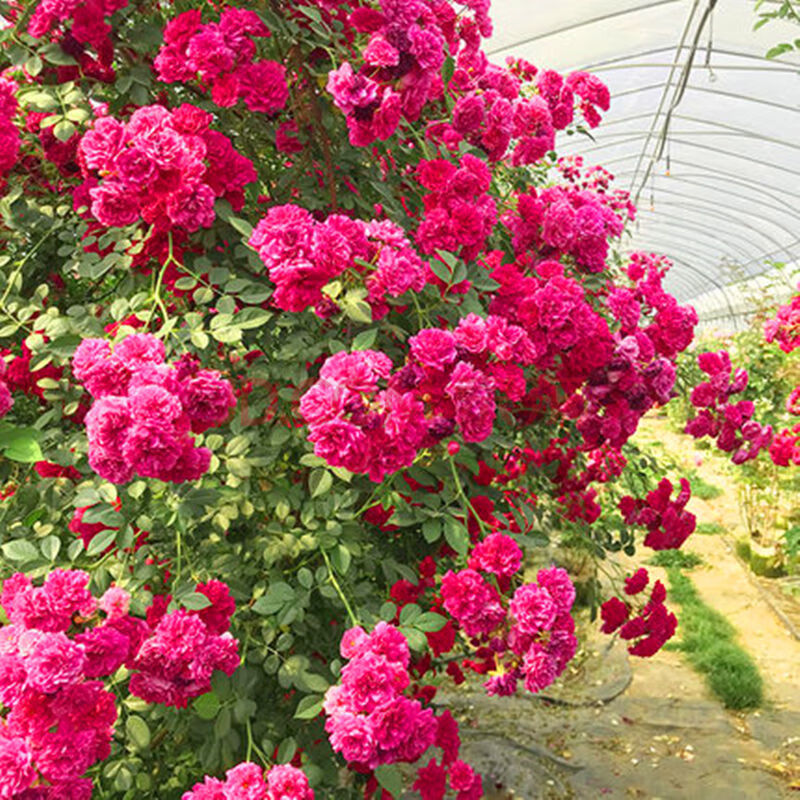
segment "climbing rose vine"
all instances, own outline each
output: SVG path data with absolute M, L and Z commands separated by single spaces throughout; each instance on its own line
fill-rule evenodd
M 428 800 L 483 797 L 482 765 L 462 760 L 459 724 L 446 707 L 442 687 L 468 683 L 488 696 L 556 691 L 592 625 L 620 637 L 633 655 L 652 656 L 676 631 L 663 586 L 640 569 L 620 585 L 600 585 L 600 626 L 581 613 L 587 585 L 568 573 L 563 542 L 577 543 L 595 558 L 681 546 L 694 527 L 687 482 L 642 459 L 631 439 L 646 412 L 666 405 L 676 393 L 676 359 L 691 343 L 698 315 L 668 292 L 666 258 L 624 251 L 622 236 L 637 210 L 603 167 L 556 155 L 561 137 L 597 128 L 611 101 L 608 87 L 585 71 L 565 75 L 518 58 L 494 65 L 484 51 L 493 26 L 486 0 L 280 0 L 267 4 L 149 3 L 144 0 L 45 0 L 2 4 L 0 92 L 0 603 L 0 799 L 301 800 L 399 796 L 412 789 Z M 693 391 L 692 436 L 710 436 L 738 463 L 767 449 L 778 464 L 798 461 L 795 433 L 760 426 L 748 401 L 730 402 L 747 380 L 721 353 L 700 356 L 707 379 Z M 792 349 L 794 310 L 788 305 L 768 324 L 767 336 Z

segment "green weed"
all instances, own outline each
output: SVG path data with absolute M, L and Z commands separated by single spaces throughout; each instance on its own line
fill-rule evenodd
M 667 568 L 691 569 L 703 563 L 703 559 L 697 554 L 680 550 L 670 549 L 656 552 L 647 562 L 652 565 Z
M 757 667 L 751 658 L 735 641 L 736 631 L 727 619 L 702 601 L 690 579 L 681 573 L 679 567 L 669 567 L 668 576 L 671 586 L 671 597 L 681 605 L 679 617 L 679 629 L 681 636 L 679 647 L 696 670 L 705 675 L 708 686 L 727 708 L 740 710 L 759 707 L 763 702 L 763 682 Z

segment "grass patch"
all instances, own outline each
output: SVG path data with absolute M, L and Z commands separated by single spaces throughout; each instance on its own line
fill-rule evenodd
M 696 527 L 695 532 L 700 534 L 713 535 L 724 533 L 726 528 L 717 522 L 699 522 Z
M 716 486 L 707 482 L 693 469 L 687 476 L 690 482 L 692 495 L 702 500 L 712 500 L 718 498 L 723 494 L 723 490 Z
M 670 567 L 668 571 L 672 598 L 680 604 L 679 629 L 681 636 L 679 647 L 696 670 L 704 675 L 710 689 L 722 702 L 726 708 L 739 710 L 756 708 L 763 704 L 763 682 L 757 667 L 751 658 L 735 641 L 736 631 L 727 619 L 702 601 L 690 579 L 681 573 L 678 567 Z
M 660 567 L 668 568 L 691 569 L 704 563 L 702 557 L 694 553 L 674 549 L 658 551 L 648 560 L 648 564 Z

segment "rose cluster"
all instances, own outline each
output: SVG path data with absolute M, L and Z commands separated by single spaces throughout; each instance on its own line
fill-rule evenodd
M 12 81 L 0 78 L 0 178 L 4 178 L 17 162 L 20 145 L 20 136 L 18 128 L 13 121 L 18 109 L 16 94 L 17 87 Z
M 6 380 L 7 366 L 5 360 L 0 357 L 0 418 L 4 417 L 11 409 L 14 403 L 10 389 Z
M 455 13 L 449 4 L 422 0 L 403 2 L 396 0 L 383 0 L 380 11 L 367 7 L 356 8 L 348 17 L 348 24 L 359 33 L 369 34 L 369 41 L 360 54 L 362 65 L 354 67 L 348 60 L 329 73 L 326 87 L 335 105 L 346 116 L 350 142 L 355 146 L 367 146 L 377 139 L 385 140 L 394 133 L 403 117 L 411 121 L 418 119 L 426 102 L 442 97 L 443 87 L 440 71 L 445 59 L 445 44 L 454 45 L 457 40 L 455 29 Z
M 595 273 L 605 270 L 610 238 L 620 237 L 626 220 L 625 214 L 615 209 L 604 194 L 577 190 L 570 186 L 552 186 L 542 189 L 531 188 L 526 192 L 517 194 L 516 212 L 507 212 L 502 220 L 512 233 L 515 252 L 519 256 L 534 250 L 539 259 L 558 259 L 565 255 L 570 257 L 581 272 Z
M 670 500 L 674 485 L 666 478 L 663 478 L 656 489 L 648 493 L 645 499 L 624 496 L 619 502 L 619 507 L 626 524 L 642 526 L 649 529 L 643 544 L 656 550 L 678 549 L 696 528 L 696 516 L 684 509 L 691 496 L 690 482 L 684 478 L 680 478 L 680 490 L 675 500 Z
M 159 79 L 168 83 L 193 81 L 199 76 L 202 85 L 210 88 L 213 101 L 219 106 L 231 107 L 241 98 L 249 110 L 271 114 L 281 110 L 285 105 L 289 95 L 285 77 L 285 67 L 274 61 L 254 58 L 256 53 L 255 38 L 269 37 L 270 31 L 255 12 L 241 8 L 228 7 L 221 12 L 218 23 L 202 24 L 200 9 L 192 9 L 177 16 L 168 23 L 164 31 L 164 43 L 153 63 Z
M 740 464 L 755 458 L 761 450 L 770 447 L 773 435 L 772 427 L 753 420 L 754 406 L 753 401 L 745 400 L 734 403 L 729 402 L 729 398 L 745 389 L 748 382 L 748 374 L 744 368 L 737 368 L 731 378 L 732 366 L 727 350 L 714 353 L 709 352 L 698 354 L 698 366 L 709 376 L 708 380 L 700 383 L 692 391 L 690 398 L 692 405 L 699 410 L 697 415 L 688 421 L 684 430 L 695 438 L 711 437 L 716 439 L 717 448 L 725 452 L 732 452 L 733 464 Z
M 41 0 L 36 7 L 28 23 L 28 33 L 35 38 L 42 38 L 55 29 L 62 27 L 67 30 L 59 37 L 64 48 L 78 55 L 85 45 L 91 46 L 101 57 L 101 61 L 106 67 L 110 63 L 113 49 L 110 37 L 112 28 L 105 20 L 128 5 L 128 0 Z
M 182 708 L 191 700 L 211 690 L 211 677 L 216 669 L 231 676 L 239 665 L 238 642 L 228 631 L 235 604 L 226 585 L 216 579 L 197 586 L 196 593 L 204 595 L 210 604 L 201 610 L 176 609 L 170 612 L 166 611 L 168 597 L 158 597 L 147 613 L 148 635 L 140 645 L 129 667 L 135 671 L 130 680 L 129 687 L 131 693 L 149 702 Z
M 786 353 L 790 353 L 800 345 L 800 294 L 795 294 L 788 303 L 779 307 L 776 316 L 766 321 L 764 326 L 765 340 L 770 343 L 776 341 L 781 349 Z
M 314 794 L 304 773 L 299 769 L 290 765 L 274 765 L 265 773 L 261 767 L 251 762 L 243 762 L 228 770 L 224 781 L 206 776 L 202 784 L 196 784 L 191 791 L 184 792 L 181 800 L 314 800 Z
M 0 724 L 0 797 L 16 800 L 31 797 L 68 797 L 74 800 L 88 800 L 92 792 L 92 781 L 81 776 L 96 762 L 107 758 L 117 713 L 114 697 L 97 678 L 112 674 L 130 654 L 131 639 L 121 632 L 129 627 L 117 614 L 119 589 L 110 588 L 99 602 L 88 590 L 89 576 L 86 572 L 57 570 L 50 573 L 41 587 L 34 587 L 26 576 L 19 572 L 4 581 L 1 602 L 10 623 L 0 629 L 0 702 L 4 708 Z M 106 620 L 96 627 L 77 633 L 88 619 L 97 616 L 98 608 L 107 614 Z
M 235 151 L 228 137 L 209 128 L 212 115 L 194 106 L 185 104 L 171 111 L 158 104 L 137 108 L 126 124 L 110 116 L 100 117 L 79 142 L 79 157 L 86 182 L 76 190 L 76 205 L 81 205 L 84 197 L 95 219 L 104 225 L 118 227 L 132 224 L 140 219 L 162 231 L 176 227 L 191 232 L 211 225 L 215 219 L 214 203 L 217 198 L 225 198 L 237 209 L 243 204 L 243 187 L 256 178 L 255 169 L 249 160 Z
M 444 608 L 478 648 L 477 655 L 482 663 L 477 668 L 490 676 L 484 685 L 489 695 L 508 695 L 514 693 L 521 679 L 527 691 L 535 693 L 550 685 L 563 671 L 577 649 L 573 619 L 570 613 L 575 597 L 575 590 L 565 570 L 555 567 L 539 570 L 536 581 L 518 587 L 505 606 L 502 596 L 490 578 L 483 577 L 478 570 L 489 574 L 504 591 L 509 591 L 510 578 L 520 567 L 522 554 L 516 542 L 505 534 L 494 532 L 473 550 L 468 569 L 446 573 L 442 579 L 441 594 Z
M 342 668 L 340 684 L 328 688 L 323 707 L 327 716 L 325 727 L 332 747 L 349 762 L 370 770 L 382 764 L 401 762 L 414 763 L 435 742 L 437 725 L 433 710 L 423 707 L 419 700 L 409 698 L 404 693 L 410 683 L 409 668 L 410 654 L 406 639 L 398 629 L 381 620 L 370 634 L 358 627 L 347 630 L 339 646 L 342 657 L 350 661 Z
M 773 462 L 778 466 L 800 465 L 800 422 L 790 428 L 786 428 L 776 433 L 769 449 L 770 456 Z M 800 386 L 796 386 L 787 398 L 785 406 L 788 413 L 796 416 L 800 414 Z
M 497 218 L 496 202 L 488 193 L 491 183 L 491 173 L 483 161 L 469 154 L 463 154 L 458 166 L 447 160 L 441 159 L 420 162 L 417 171 L 418 181 L 429 192 L 423 199 L 425 213 L 416 234 L 416 241 L 423 253 L 434 253 L 439 249 L 458 254 L 465 262 L 473 259 L 480 253 L 493 229 Z
M 297 312 L 313 306 L 319 315 L 327 316 L 339 309 L 322 292 L 323 287 L 346 270 L 350 269 L 363 276 L 373 320 L 388 313 L 385 296 L 397 297 L 409 290 L 420 291 L 427 281 L 426 268 L 399 226 L 389 221 L 375 221 L 365 222 L 333 213 L 320 223 L 305 209 L 290 204 L 272 207 L 254 230 L 249 242 L 257 251 L 268 270 L 270 278 L 277 286 L 271 300 L 281 309 Z
M 95 400 L 85 419 L 89 446 L 89 464 L 98 475 L 114 483 L 126 483 L 136 475 L 177 483 L 198 478 L 207 471 L 211 456 L 209 449 L 196 447 L 191 432 L 200 433 L 225 421 L 236 401 L 230 383 L 214 371 L 201 369 L 195 360 L 184 356 L 173 365 L 165 364 L 164 342 L 148 334 L 131 334 L 113 347 L 104 339 L 83 339 L 72 359 L 73 373 Z
M 637 609 L 617 597 L 612 597 L 601 606 L 602 632 L 609 634 L 613 633 L 619 629 L 621 638 L 626 641 L 637 640 L 627 648 L 631 654 L 643 657 L 651 657 L 675 634 L 678 619 L 665 607 L 666 590 L 661 582 L 657 580 L 653 586 L 649 600 Z M 649 583 L 649 574 L 642 568 L 625 580 L 624 593 L 629 596 L 639 595 Z
M 525 331 L 500 317 L 470 314 L 460 320 L 455 331 L 427 328 L 409 338 L 409 353 L 406 365 L 392 373 L 392 362 L 384 353 L 370 350 L 335 354 L 322 365 L 319 379 L 300 399 L 300 410 L 309 427 L 309 440 L 315 444 L 315 453 L 331 464 L 359 473 L 368 472 L 373 481 L 412 464 L 419 449 L 431 447 L 458 430 L 466 442 L 483 442 L 492 432 L 496 409 L 496 392 L 518 401 L 525 393 L 525 379 L 520 364 L 531 364 L 533 352 Z M 379 381 L 387 385 L 379 390 Z

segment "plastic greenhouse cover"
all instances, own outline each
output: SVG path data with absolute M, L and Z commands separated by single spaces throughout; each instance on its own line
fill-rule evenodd
M 582 154 L 585 165 L 600 164 L 616 175 L 616 185 L 630 190 L 640 210 L 626 249 L 660 251 L 675 261 L 668 285 L 680 300 L 694 302 L 702 320 L 709 322 L 728 317 L 730 322 L 743 314 L 746 279 L 770 271 L 774 262 L 797 264 L 800 255 L 800 50 L 768 60 L 765 53 L 776 44 L 800 38 L 800 26 L 778 20 L 753 31 L 757 16 L 753 0 L 564 0 L 556 4 L 519 0 L 495 0 L 492 7 L 495 30 L 488 50 L 495 63 L 513 55 L 562 72 L 585 68 L 601 77 L 611 89 L 611 109 L 591 136 L 560 137 L 559 154 Z

